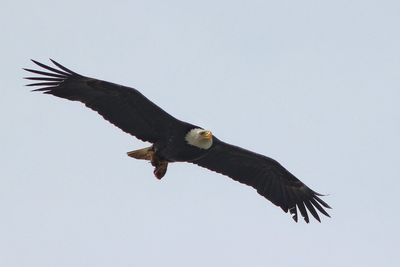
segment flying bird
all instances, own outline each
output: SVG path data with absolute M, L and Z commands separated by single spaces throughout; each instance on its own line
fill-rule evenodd
M 157 179 L 161 179 L 166 173 L 169 162 L 189 162 L 227 176 L 239 182 L 252 187 L 261 195 L 279 207 L 285 212 L 289 212 L 294 220 L 298 222 L 298 210 L 307 223 L 309 222 L 309 212 L 316 220 L 320 221 L 318 211 L 324 215 L 330 217 L 326 210 L 331 207 L 321 199 L 322 195 L 309 188 L 275 160 L 265 156 L 219 140 L 211 131 L 187 122 L 182 121 L 174 117 L 152 102 L 136 89 L 93 78 L 83 76 L 65 67 L 53 60 L 50 61 L 56 66 L 51 67 L 34 60 L 31 60 L 42 69 L 23 69 L 37 76 L 24 78 L 35 82 L 27 85 L 40 87 L 32 91 L 37 91 L 74 101 L 79 101 L 100 114 L 105 119 L 127 133 L 132 135 L 141 140 L 153 143 L 150 147 L 135 150 L 127 153 L 130 157 L 150 161 L 154 169 L 153 173 Z

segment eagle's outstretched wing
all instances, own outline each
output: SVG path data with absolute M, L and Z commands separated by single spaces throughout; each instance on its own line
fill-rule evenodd
M 53 60 L 50 61 L 58 68 L 50 67 L 34 60 L 31 61 L 45 70 L 24 69 L 39 76 L 25 78 L 37 82 L 27 85 L 41 87 L 33 91 L 42 91 L 46 94 L 51 94 L 55 96 L 75 101 L 79 101 L 83 103 L 88 107 L 96 111 L 107 120 L 124 131 L 144 141 L 155 143 L 165 134 L 167 129 L 180 122 L 149 100 L 136 89 L 80 75 L 66 68 Z
M 223 142 L 214 137 L 212 146 L 204 157 L 192 162 L 198 165 L 230 177 L 239 182 L 251 186 L 256 189 L 258 193 L 266 198 L 286 212 L 290 212 L 296 222 L 298 221 L 297 208 L 307 224 L 309 221 L 308 211 L 320 222 L 320 219 L 316 209 L 323 214 L 330 217 L 324 208 L 330 208 L 330 206 L 320 199 L 321 194 L 317 193 L 309 188 L 276 161 L 265 156 Z

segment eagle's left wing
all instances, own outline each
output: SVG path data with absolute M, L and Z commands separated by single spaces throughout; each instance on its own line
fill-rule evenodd
M 331 208 L 320 197 L 322 195 L 312 190 L 303 183 L 276 161 L 268 157 L 223 142 L 214 137 L 212 146 L 205 156 L 192 162 L 198 165 L 230 177 L 239 182 L 250 186 L 256 189 L 258 193 L 266 198 L 286 212 L 290 212 L 296 222 L 298 218 L 297 209 L 299 209 L 300 213 L 306 222 L 309 222 L 308 210 L 316 220 L 321 221 L 316 209 L 323 214 L 330 217 L 324 208 Z

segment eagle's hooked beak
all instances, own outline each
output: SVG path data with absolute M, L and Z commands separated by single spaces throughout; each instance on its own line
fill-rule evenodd
M 213 139 L 212 138 L 212 132 L 207 130 L 202 132 L 201 133 L 202 138 L 206 139 L 207 140 Z

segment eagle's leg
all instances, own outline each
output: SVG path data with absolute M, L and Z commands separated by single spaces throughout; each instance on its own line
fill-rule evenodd
M 159 158 L 156 153 L 153 153 L 153 157 L 152 158 L 151 163 L 155 168 L 153 172 L 154 174 L 157 179 L 161 179 L 166 173 L 168 165 L 168 162 Z
M 155 152 L 153 146 L 150 147 L 128 152 L 128 156 L 138 159 L 149 160 L 151 163 L 155 168 L 153 172 L 157 179 L 161 179 L 166 173 L 168 164 L 168 162 L 159 158 Z

